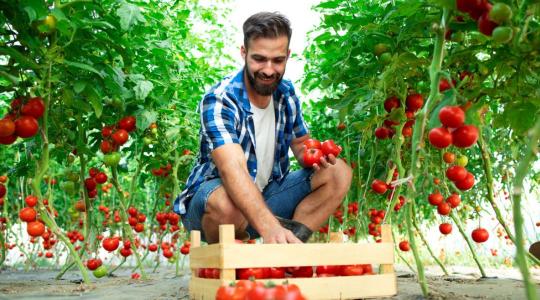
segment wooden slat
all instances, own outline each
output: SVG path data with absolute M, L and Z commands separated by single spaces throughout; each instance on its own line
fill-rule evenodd
M 234 225 L 219 225 L 219 244 L 222 245 L 234 244 L 235 240 Z M 220 269 L 220 278 L 222 283 L 230 281 L 234 281 L 236 278 L 236 272 L 235 268 L 226 268 L 224 269 Z M 220 262 L 221 266 L 223 263 L 221 260 Z M 222 253 L 220 250 L 220 254 Z M 219 249 L 222 250 L 223 248 Z
M 191 243 L 191 249 L 200 249 L 201 243 L 200 231 L 194 230 L 195 231 L 191 231 L 190 237 Z M 192 278 L 197 276 L 198 273 L 196 268 L 192 267 L 190 263 Z M 190 260 L 191 262 L 191 258 L 190 256 Z
M 203 247 L 194 248 L 190 249 L 190 268 L 216 268 L 220 267 L 221 263 L 220 254 L 222 250 L 223 246 L 219 244 L 212 244 L 210 245 L 206 245 Z
M 383 224 L 381 228 L 381 234 L 382 242 L 392 244 L 393 246 L 393 240 L 392 236 L 391 227 L 389 224 Z M 387 264 L 381 264 L 380 268 L 380 272 L 383 274 L 392 274 L 394 273 L 394 269 L 393 262 L 394 264 L 393 260 L 391 263 Z
M 341 277 L 287 278 L 288 282 L 297 285 L 306 299 L 352 299 L 374 297 L 383 297 L 392 296 L 397 294 L 397 288 L 395 284 L 395 276 L 391 274 L 384 274 L 380 275 L 353 276 Z M 190 299 L 215 299 L 215 295 L 220 285 L 220 281 L 216 279 L 209 279 L 193 278 L 190 284 Z M 274 279 L 270 280 L 276 284 L 282 284 L 278 280 Z

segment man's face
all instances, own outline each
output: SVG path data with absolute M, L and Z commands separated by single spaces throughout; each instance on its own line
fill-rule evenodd
M 285 35 L 277 38 L 260 38 L 249 41 L 248 50 L 242 45 L 241 52 L 245 62 L 245 67 L 248 83 L 258 94 L 265 96 L 271 95 L 277 88 L 281 80 L 285 71 L 286 63 L 290 53 L 288 46 L 288 39 Z

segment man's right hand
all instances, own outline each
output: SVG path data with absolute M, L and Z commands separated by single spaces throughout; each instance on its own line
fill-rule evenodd
M 291 243 L 302 243 L 302 241 L 297 238 L 290 230 L 286 229 L 280 225 L 277 225 L 272 228 L 265 233 L 266 234 L 261 234 L 262 239 L 263 237 L 263 242 L 266 244 L 277 243 L 284 243 L 282 244 Z

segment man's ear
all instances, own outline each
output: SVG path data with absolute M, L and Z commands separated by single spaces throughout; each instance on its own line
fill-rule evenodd
M 287 52 L 287 59 L 291 58 L 290 57 L 291 51 L 290 47 Z
M 243 46 L 245 45 L 242 45 L 240 51 L 241 49 L 241 55 L 244 60 L 246 59 L 247 51 L 245 47 Z

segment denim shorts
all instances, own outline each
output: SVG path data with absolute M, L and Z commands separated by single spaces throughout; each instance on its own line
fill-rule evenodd
M 292 219 L 295 210 L 297 206 L 306 196 L 312 192 L 311 185 L 311 180 L 314 170 L 310 168 L 308 169 L 303 169 L 288 173 L 283 180 L 279 183 L 275 181 L 270 182 L 264 189 L 262 194 L 269 209 L 277 216 L 288 219 Z M 206 241 L 202 227 L 201 220 L 206 209 L 206 205 L 209 197 L 222 183 L 221 178 L 215 178 L 201 184 L 187 205 L 186 214 L 181 215 L 182 222 L 188 231 L 195 230 L 201 231 L 201 239 Z M 247 230 L 251 238 L 259 237 L 258 232 L 252 227 L 248 225 Z

